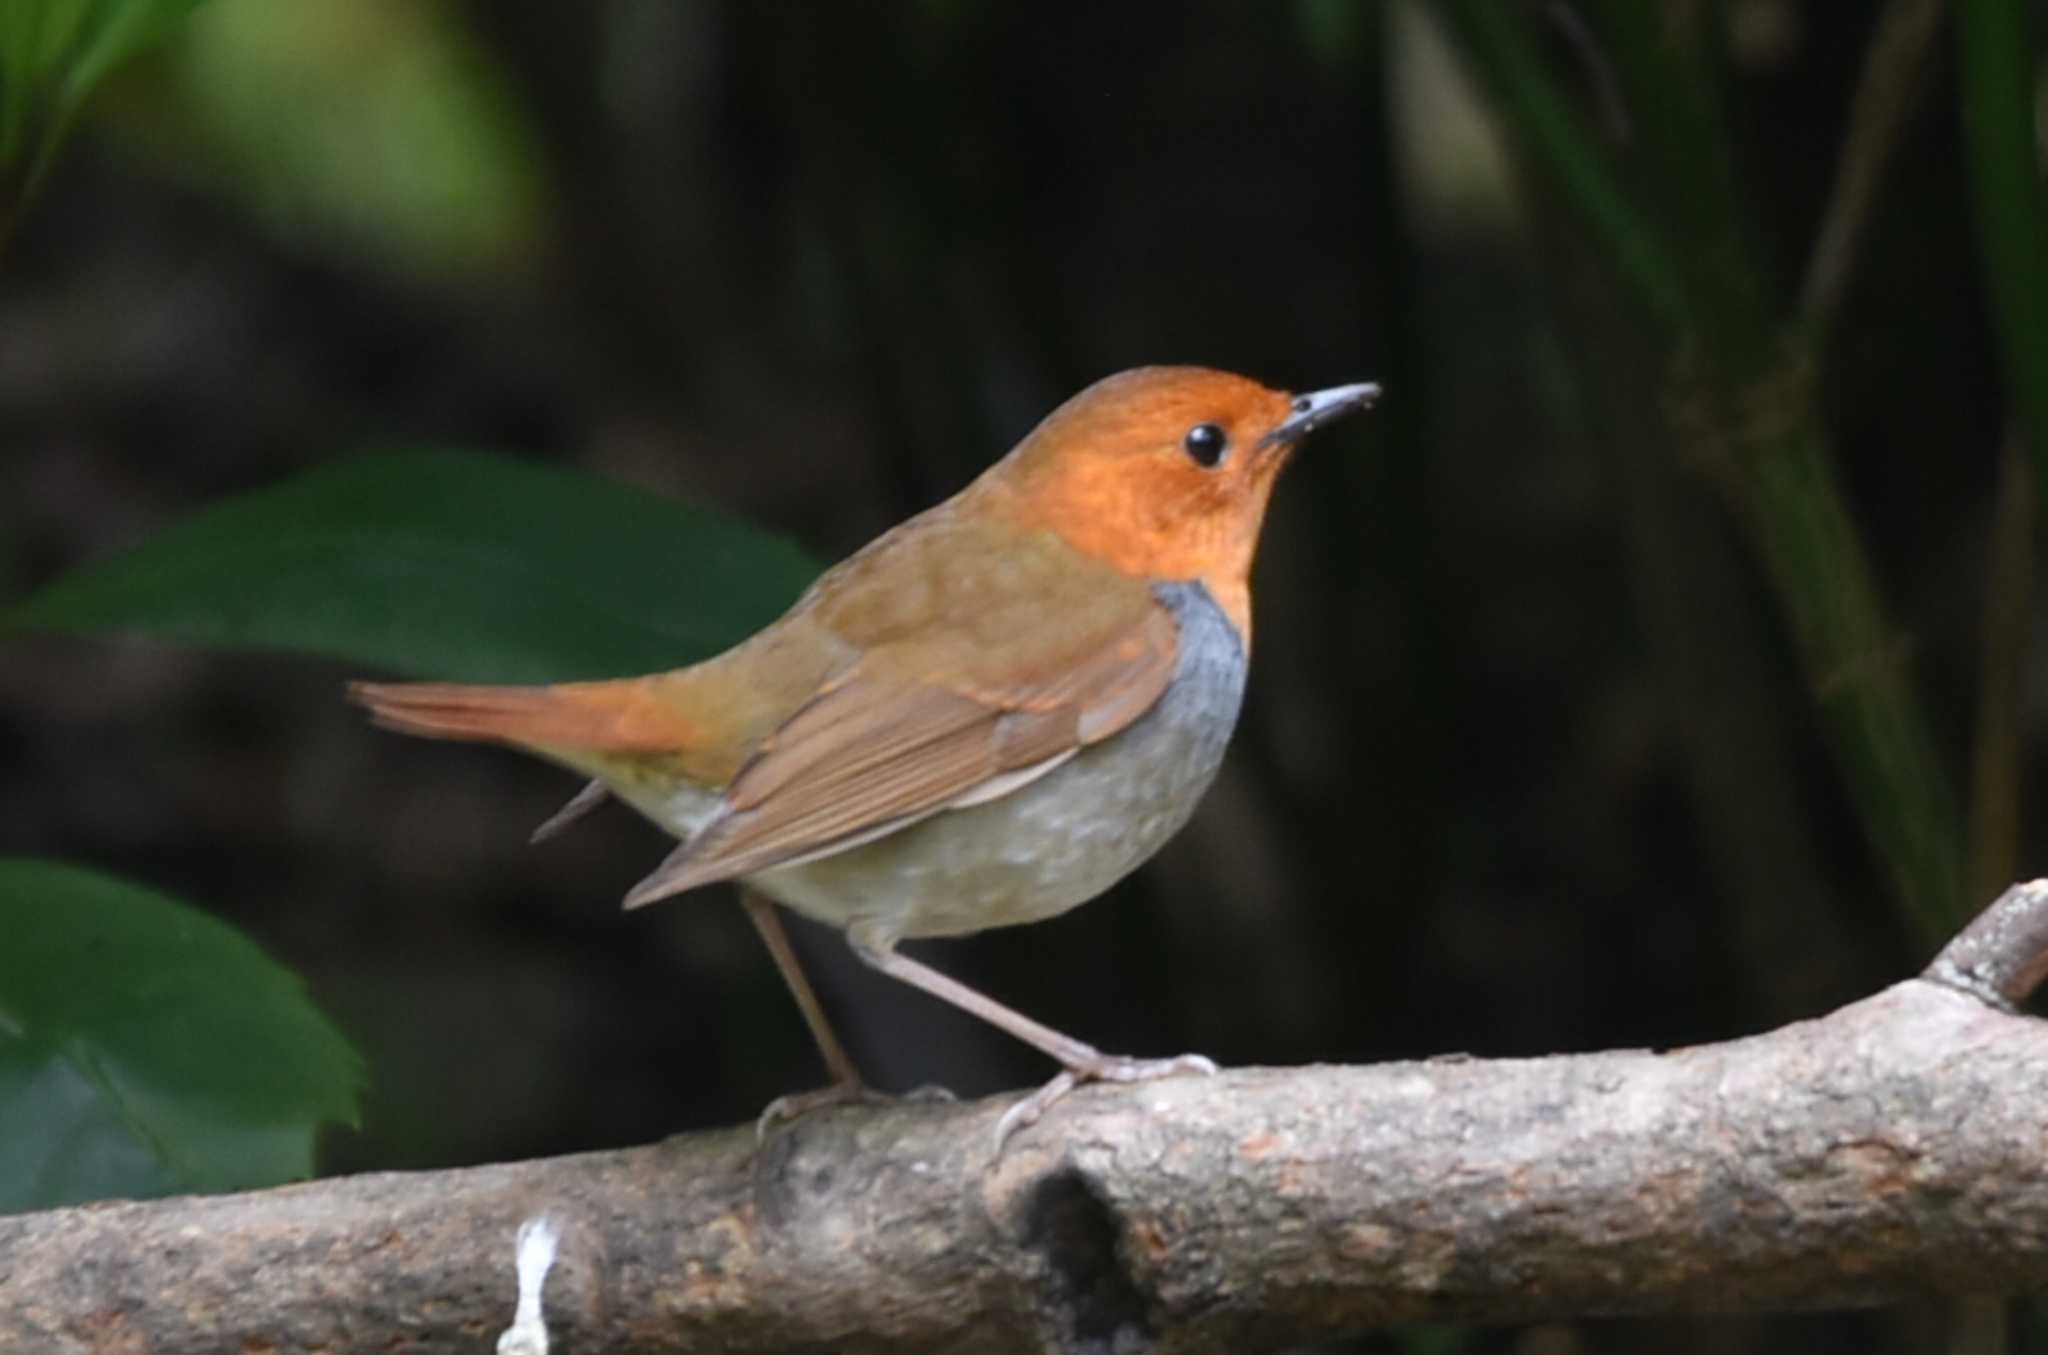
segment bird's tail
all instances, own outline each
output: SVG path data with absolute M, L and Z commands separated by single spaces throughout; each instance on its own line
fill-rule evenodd
M 410 734 L 447 739 L 499 742 L 525 747 L 633 752 L 671 751 L 690 745 L 693 736 L 688 721 L 658 694 L 650 678 L 544 686 L 487 686 L 443 683 L 350 683 L 347 698 L 367 708 L 378 725 Z

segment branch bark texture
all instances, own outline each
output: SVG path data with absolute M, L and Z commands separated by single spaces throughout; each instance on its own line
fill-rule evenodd
M 523 1222 L 546 1216 L 560 1237 L 539 1310 L 557 1351 L 1258 1351 L 1404 1319 L 1514 1321 L 1573 1315 L 1856 1305 L 1931 1294 L 2032 1292 L 2048 1284 L 2048 1024 L 2007 1009 L 2035 976 L 2048 886 L 2013 890 L 1920 977 L 1818 1019 L 1720 1045 L 1506 1061 L 1458 1058 L 1357 1068 L 1254 1069 L 1077 1093 L 995 1154 L 991 1129 L 1007 1102 L 823 1110 L 772 1133 L 758 1149 L 751 1128 L 691 1135 L 640 1149 L 438 1173 L 365 1175 L 243 1195 L 107 1204 L 0 1219 L 0 1350 L 211 1352 L 487 1350 L 515 1309 L 514 1239 Z

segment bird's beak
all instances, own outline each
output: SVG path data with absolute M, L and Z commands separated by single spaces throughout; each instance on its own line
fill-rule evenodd
M 1367 382 L 1340 386 L 1298 395 L 1293 398 L 1289 417 L 1266 434 L 1260 441 L 1261 446 L 1272 444 L 1294 445 L 1319 428 L 1351 413 L 1371 407 L 1381 393 L 1378 383 Z

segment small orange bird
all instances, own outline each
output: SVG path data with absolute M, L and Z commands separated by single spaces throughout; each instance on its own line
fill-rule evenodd
M 630 908 L 717 881 L 733 880 L 808 1021 L 835 1082 L 822 1092 L 778 1101 L 764 1118 L 866 1091 L 799 968 L 769 899 L 839 928 L 865 963 L 990 1022 L 1059 1061 L 1063 1073 L 1002 1118 L 998 1141 L 1085 1079 L 1131 1081 L 1215 1067 L 1199 1056 L 1149 1060 L 1111 1056 L 1014 1011 L 895 950 L 900 939 L 954 935 L 1051 918 L 1099 894 L 1154 854 L 1186 821 L 1216 772 L 1239 711 L 1251 644 L 1249 570 L 1275 477 L 1301 439 L 1335 418 L 1372 405 L 1379 387 L 1366 382 L 1291 397 L 1229 372 L 1152 366 L 1102 379 L 1055 410 L 1012 451 L 954 497 L 902 523 L 824 574 L 780 619 L 725 653 L 690 667 L 638 677 L 537 687 L 359 683 L 349 693 L 384 725 L 418 735 L 509 743 L 594 778 L 535 838 L 545 837 L 613 794 L 682 841 L 625 899 Z

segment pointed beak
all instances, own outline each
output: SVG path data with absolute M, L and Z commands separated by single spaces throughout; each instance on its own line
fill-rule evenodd
M 1276 444 L 1293 445 L 1325 425 L 1351 413 L 1372 407 L 1381 392 L 1378 383 L 1367 382 L 1335 387 L 1294 396 L 1289 417 L 1260 439 L 1260 445 Z

